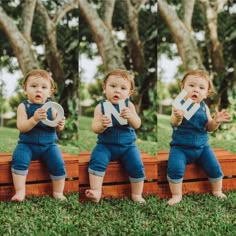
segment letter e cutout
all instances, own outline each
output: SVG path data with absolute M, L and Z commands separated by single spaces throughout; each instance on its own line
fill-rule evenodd
M 184 117 L 188 120 L 193 116 L 198 109 L 199 109 L 200 105 L 196 103 L 188 110 L 188 109 L 193 102 L 194 101 L 190 98 L 188 98 L 185 102 L 184 98 L 187 94 L 188 93 L 184 90 L 181 91 L 181 92 L 176 98 L 172 104 L 176 109 L 180 109 L 184 111 L 185 111 Z M 181 101 L 183 101 L 184 99 L 184 103 L 182 105 Z

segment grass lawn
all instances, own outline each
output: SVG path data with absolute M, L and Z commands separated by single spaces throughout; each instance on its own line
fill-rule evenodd
M 99 204 L 87 203 L 79 204 L 77 193 L 69 195 L 67 202 L 61 202 L 50 197 L 34 197 L 28 198 L 22 203 L 0 202 L 0 235 L 28 236 L 37 235 L 42 236 L 99 235 L 103 236 L 118 235 L 143 235 L 187 236 L 191 235 L 202 236 L 234 236 L 236 231 L 236 190 L 226 193 L 228 197 L 226 200 L 217 199 L 209 194 L 198 195 L 196 194 L 184 195 L 183 200 L 180 204 L 171 207 L 166 204 L 167 199 L 161 200 L 155 196 L 146 197 L 146 204 L 140 204 L 134 203 L 127 198 L 121 199 L 110 199 L 102 200 Z M 73 143 L 67 142 L 60 143 L 60 148 L 65 151 L 72 153 L 77 153 L 81 151 L 91 150 L 96 142 L 96 136 L 87 128 L 91 125 L 91 120 L 81 116 L 80 129 L 80 141 L 78 146 Z M 0 152 L 12 152 L 16 144 L 18 137 L 18 133 L 16 129 L 0 128 Z M 169 144 L 171 131 L 168 117 L 160 116 L 158 128 L 159 135 L 158 149 L 165 149 L 169 148 Z M 231 151 L 236 152 L 235 140 L 231 142 L 227 141 L 218 142 L 214 137 L 209 140 L 213 146 L 226 148 Z M 156 143 L 152 143 L 139 140 L 137 142 L 141 150 L 146 151 L 151 153 L 155 153 L 157 149 Z

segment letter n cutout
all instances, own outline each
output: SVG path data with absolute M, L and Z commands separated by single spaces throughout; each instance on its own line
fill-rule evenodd
M 121 117 L 120 118 L 120 114 L 115 108 L 112 104 L 111 102 L 107 101 L 106 100 L 103 104 L 104 110 L 105 115 L 112 121 L 112 118 L 111 115 L 113 115 L 120 124 L 120 125 L 124 125 L 128 124 L 127 119 L 125 119 Z M 119 111 L 120 111 L 124 108 L 126 107 L 125 102 L 125 100 L 119 100 Z M 111 123 L 108 127 L 112 127 L 113 126 L 112 122 Z

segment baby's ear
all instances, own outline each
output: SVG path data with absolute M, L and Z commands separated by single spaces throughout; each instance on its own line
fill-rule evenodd
M 50 95 L 54 94 L 55 90 L 54 88 L 51 88 L 50 93 Z
M 212 91 L 210 90 L 208 90 L 206 96 L 206 98 L 212 94 Z
M 134 90 L 130 90 L 129 95 L 129 96 L 133 94 L 134 94 Z
M 105 94 L 106 84 L 102 83 L 103 94 L 104 92 Z

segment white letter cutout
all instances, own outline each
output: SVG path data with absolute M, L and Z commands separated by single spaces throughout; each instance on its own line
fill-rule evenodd
M 43 109 L 48 110 L 50 108 L 54 108 L 57 112 L 57 116 L 54 120 L 50 120 L 46 119 L 42 120 L 42 124 L 43 123 L 51 127 L 55 127 L 57 126 L 59 121 L 64 117 L 64 111 L 61 105 L 55 102 L 46 102 L 42 107 Z
M 185 112 L 184 117 L 188 120 L 192 117 L 199 108 L 200 106 L 201 105 L 196 103 L 189 109 L 191 110 L 187 110 L 189 107 L 193 102 L 194 101 L 190 98 L 188 98 L 185 102 L 184 98 L 187 94 L 188 93 L 184 90 L 181 91 L 181 92 L 176 98 L 172 104 L 176 109 L 180 109 L 184 111 Z M 184 101 L 184 102 L 182 105 L 181 102 L 183 99 Z
M 120 118 L 120 114 L 115 108 L 112 104 L 111 102 L 107 101 L 106 100 L 103 104 L 104 108 L 104 112 L 107 117 L 111 120 L 111 122 L 108 126 L 108 127 L 112 127 L 113 126 L 112 122 L 111 113 L 121 125 L 125 125 L 128 124 L 127 119 L 125 119 L 121 117 Z M 125 100 L 119 100 L 119 109 L 120 111 L 124 108 L 126 107 L 125 102 Z

